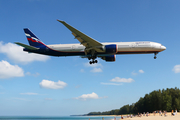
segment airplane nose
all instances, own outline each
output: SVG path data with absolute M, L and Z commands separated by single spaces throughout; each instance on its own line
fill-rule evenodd
M 163 50 L 166 50 L 166 47 L 165 46 L 161 46 L 162 51 Z

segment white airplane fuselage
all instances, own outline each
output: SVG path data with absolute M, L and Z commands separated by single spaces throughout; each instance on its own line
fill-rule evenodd
M 144 41 L 139 41 L 141 42 L 119 42 L 105 43 L 101 43 L 105 46 L 107 45 L 116 44 L 117 46 L 117 52 L 114 54 L 136 54 L 140 53 L 138 54 L 149 53 L 157 53 L 162 51 L 166 49 L 166 47 L 160 44 L 160 43 Z M 84 52 L 85 48 L 83 45 L 77 44 L 55 44 L 53 45 L 47 45 L 49 48 L 58 52 L 64 52 L 66 53 L 71 52 L 80 53 L 78 52 L 82 53 L 86 53 Z M 111 55 L 115 53 L 109 53 L 101 52 L 96 54 L 99 56 L 102 56 L 104 54 L 108 55 L 107 54 Z M 67 56 L 69 55 L 68 53 Z M 79 54 L 81 55 L 83 54 Z M 60 54 L 59 56 L 61 56 Z

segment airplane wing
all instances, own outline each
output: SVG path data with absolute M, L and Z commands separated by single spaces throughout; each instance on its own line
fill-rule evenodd
M 24 47 L 31 50 L 38 50 L 40 48 L 38 48 L 24 44 L 22 43 L 16 42 L 14 43 L 20 46 Z
M 102 49 L 103 45 L 99 42 L 90 37 L 78 30 L 71 26 L 65 22 L 60 20 L 57 20 L 60 22 L 70 30 L 75 37 L 77 40 L 78 38 L 78 40 L 81 44 L 85 46 L 87 51 L 90 50 L 94 49 L 95 51 L 100 52 L 104 52 Z

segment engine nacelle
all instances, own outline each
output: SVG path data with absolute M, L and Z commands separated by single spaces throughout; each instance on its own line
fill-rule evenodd
M 106 53 L 110 53 L 114 54 L 118 52 L 117 49 L 118 51 L 118 46 L 116 44 L 113 44 L 109 45 L 105 45 L 105 47 L 104 48 Z
M 116 55 L 111 55 L 109 56 L 104 56 L 102 59 L 108 62 L 114 62 L 116 59 Z

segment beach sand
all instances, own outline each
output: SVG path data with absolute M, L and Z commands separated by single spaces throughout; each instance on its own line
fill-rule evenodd
M 168 113 L 167 116 L 163 116 L 165 115 L 161 116 L 158 114 L 155 115 L 155 117 L 152 113 L 150 116 L 146 117 L 147 116 L 137 117 L 129 118 L 125 118 L 125 120 L 180 120 L 180 113 L 176 114 L 178 115 L 172 116 L 171 117 L 171 113 Z

